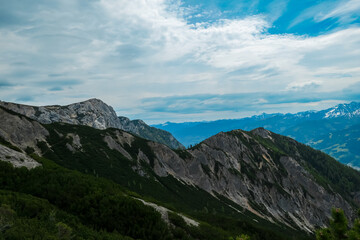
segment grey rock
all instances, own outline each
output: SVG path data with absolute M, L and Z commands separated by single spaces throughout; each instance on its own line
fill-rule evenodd
M 14 167 L 19 167 L 17 168 L 23 167 L 27 167 L 25 168 L 29 169 L 35 168 L 41 166 L 41 164 L 36 161 L 30 157 L 29 157 L 25 154 L 14 150 L 2 145 L 0 145 L 0 161 L 3 161 L 11 163 Z
M 38 121 L 41 123 L 47 124 L 55 122 L 62 122 L 72 124 L 80 125 L 84 125 L 92 127 L 99 129 L 105 129 L 110 127 L 117 128 L 121 128 L 119 121 L 113 108 L 107 105 L 100 100 L 96 99 L 91 99 L 86 101 L 78 103 L 71 104 L 66 106 L 60 106 L 56 105 L 52 106 L 46 106 L 36 107 L 12 103 L 4 102 L 0 102 L 0 105 L 15 112 L 16 112 Z
M 229 133 L 220 133 L 204 141 L 188 152 L 188 158 L 182 159 L 170 149 L 157 143 L 149 143 L 156 156 L 154 171 L 160 176 L 170 175 L 184 182 L 201 188 L 212 194 L 217 193 L 230 199 L 247 210 L 259 216 L 272 222 L 280 222 L 291 227 L 296 227 L 312 233 L 316 227 L 327 225 L 330 217 L 330 208 L 335 207 L 343 208 L 347 216 L 353 217 L 355 211 L 351 205 L 338 194 L 327 190 L 318 183 L 297 160 L 287 156 L 283 156 L 276 161 L 271 156 L 270 151 L 250 135 L 240 130 Z M 274 141 L 271 132 L 263 129 L 257 129 L 251 133 Z M 287 173 L 281 173 L 282 166 Z
M 62 122 L 70 124 L 90 126 L 97 129 L 116 128 L 133 133 L 143 138 L 161 143 L 167 145 L 173 149 L 184 148 L 182 144 L 175 139 L 169 132 L 148 126 L 146 123 L 141 120 L 131 120 L 125 117 L 118 117 L 114 109 L 98 99 L 89 99 L 89 100 L 64 106 L 55 105 L 51 106 L 44 106 L 38 107 L 0 101 L 0 106 L 18 113 L 45 124 L 56 122 Z
M 38 153 L 42 152 L 37 148 L 37 142 L 46 141 L 46 137 L 50 134 L 42 125 L 35 121 L 30 120 L 25 117 L 12 114 L 3 109 L 0 108 L 0 117 L 1 121 L 0 130 L 0 137 L 10 143 L 24 150 L 28 147 L 32 148 Z
M 108 135 L 104 137 L 104 140 L 107 144 L 109 148 L 113 150 L 114 149 L 121 153 L 124 156 L 129 160 L 133 159 L 132 158 L 130 154 L 123 148 L 123 142 L 122 144 L 117 142 L 116 140 L 111 137 L 111 136 Z

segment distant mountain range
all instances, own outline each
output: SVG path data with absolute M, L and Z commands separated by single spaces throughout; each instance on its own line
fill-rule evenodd
M 188 149 L 174 150 L 160 143 L 147 140 L 118 128 L 106 128 L 112 121 L 117 122 L 112 116 L 100 118 L 107 115 L 108 108 L 96 99 L 80 104 L 84 112 L 73 105 L 63 107 L 55 106 L 38 109 L 23 105 L 3 104 L 0 108 L 0 185 L 6 192 L 0 191 L 0 198 L 11 199 L 25 194 L 47 202 L 67 213 L 72 214 L 86 227 L 92 227 L 107 234 L 119 234 L 137 239 L 226 239 L 235 234 L 246 233 L 254 239 L 270 240 L 281 239 L 313 239 L 311 234 L 319 227 L 328 225 L 331 207 L 343 208 L 350 221 L 355 215 L 356 210 L 360 205 L 360 173 L 343 165 L 324 153 L 317 151 L 290 138 L 279 135 L 262 128 L 257 128 L 251 131 L 236 130 L 219 133 Z M 146 221 L 141 220 L 155 214 L 137 202 L 135 208 L 134 197 L 149 205 L 161 210 L 162 221 L 159 214 Z M 23 113 L 52 121 L 44 123 L 21 114 Z M 163 221 L 174 224 L 157 226 L 156 231 L 144 233 Z M 50 212 L 38 221 L 48 222 Z M 34 170 L 16 169 L 11 166 L 19 167 L 23 166 Z M 31 213 L 23 213 L 22 217 L 33 218 Z M 71 115 L 71 109 L 76 109 L 77 115 Z M 12 207 L 21 211 L 16 205 L 8 201 Z M 70 220 L 63 218 L 66 224 L 71 224 Z M 178 237 L 179 231 L 184 238 Z M 182 223 L 186 218 L 189 223 Z M 45 118 L 42 114 L 50 114 Z
M 318 111 L 308 111 L 291 114 L 283 114 L 279 113 L 271 114 L 264 114 L 246 118 L 238 119 L 210 121 L 211 122 L 196 122 L 174 123 L 169 122 L 152 126 L 171 132 L 183 145 L 187 146 L 196 144 L 217 133 L 239 129 L 250 130 L 259 127 L 263 127 L 271 131 L 284 135 L 289 136 L 301 142 L 323 151 L 334 157 L 343 163 L 356 167 L 360 167 L 360 157 L 359 153 L 360 145 L 360 135 L 359 131 L 360 117 L 360 103 L 356 102 L 352 102 L 348 104 L 341 104 L 329 109 Z

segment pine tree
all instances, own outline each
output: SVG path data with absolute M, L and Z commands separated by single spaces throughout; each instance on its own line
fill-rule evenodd
M 330 228 L 332 232 L 332 233 L 336 240 L 347 239 L 346 232 L 347 234 L 348 226 L 347 228 L 348 223 L 343 210 L 338 208 L 333 208 L 332 211 L 332 218 L 330 221 Z
M 348 222 L 346 218 L 343 210 L 338 208 L 333 208 L 332 211 L 332 217 L 330 221 L 330 227 L 328 228 L 321 229 L 316 232 L 316 239 L 319 240 L 345 240 L 343 239 L 350 240 L 360 240 L 360 219 L 356 219 L 353 225 L 353 229 L 348 229 Z

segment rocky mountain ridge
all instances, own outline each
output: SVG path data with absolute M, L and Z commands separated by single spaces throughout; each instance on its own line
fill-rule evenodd
M 312 233 L 317 226 L 324 226 L 329 216 L 328 209 L 334 206 L 340 206 L 346 211 L 348 215 L 352 215 L 352 206 L 337 193 L 331 193 L 318 183 L 300 162 L 305 161 L 299 152 L 295 152 L 294 156 L 280 155 L 260 142 L 266 139 L 270 141 L 276 141 L 273 133 L 263 129 L 255 129 L 249 133 L 241 130 L 236 130 L 226 133 L 220 133 L 206 140 L 187 152 L 189 155 L 183 160 L 178 156 L 167 151 L 160 146 L 152 145 L 156 157 L 154 170 L 158 175 L 163 176 L 169 174 L 189 184 L 193 184 L 213 194 L 223 196 L 235 202 L 245 209 L 272 222 L 280 222 L 289 226 L 294 226 Z M 295 155 L 300 155 L 296 160 Z
M 333 206 L 342 208 L 350 218 L 354 215 L 355 206 L 360 206 L 356 199 L 360 190 L 360 178 L 359 173 L 338 163 L 326 155 L 301 144 L 289 138 L 283 137 L 261 128 L 248 132 L 240 130 L 231 131 L 226 133 L 222 132 L 204 141 L 188 150 L 173 150 L 164 145 L 152 141 L 145 142 L 130 134 L 119 130 L 113 129 L 96 132 L 88 128 L 83 130 L 63 124 L 42 125 L 23 116 L 15 115 L 0 108 L 1 119 L 7 119 L 7 123 L 0 126 L 0 135 L 3 140 L 25 151 L 31 146 L 38 153 L 55 160 L 62 164 L 74 164 L 74 160 L 70 156 L 86 157 L 90 149 L 95 152 L 89 153 L 89 157 L 98 159 L 105 162 L 112 161 L 111 156 L 117 152 L 115 160 L 122 164 L 130 164 L 132 170 L 141 177 L 150 181 L 153 175 L 160 182 L 170 176 L 186 185 L 198 187 L 216 197 L 227 199 L 238 212 L 249 212 L 272 223 L 285 225 L 292 228 L 313 233 L 316 227 L 324 226 L 328 223 L 329 211 Z M 96 170 L 97 174 L 103 171 L 105 176 L 110 171 L 114 171 L 115 162 L 111 162 Z M 95 137 L 88 138 L 90 133 L 99 139 L 94 150 L 86 141 Z M 76 160 L 76 165 L 79 170 L 90 168 L 88 160 L 83 162 Z M 117 175 L 123 174 L 118 171 Z
M 118 117 L 113 108 L 102 101 L 94 98 L 85 101 L 64 106 L 55 105 L 51 106 L 42 106 L 38 107 L 0 101 L 0 106 L 4 107 L 13 111 L 21 114 L 45 124 L 56 122 L 60 122 L 72 124 L 89 126 L 97 129 L 116 128 L 131 132 L 144 138 L 165 144 L 174 149 L 183 148 L 182 144 L 177 141 L 171 134 L 163 130 L 148 126 L 146 123 L 140 120 L 135 120 L 131 121 L 125 117 Z
M 324 117 L 322 118 L 330 118 L 345 117 L 350 118 L 359 117 L 360 115 L 360 103 L 358 102 L 352 102 L 348 104 L 340 104 L 334 107 L 320 112 L 324 114 Z

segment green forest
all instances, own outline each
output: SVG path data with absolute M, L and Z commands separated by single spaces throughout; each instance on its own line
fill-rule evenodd
M 152 208 L 144 205 L 139 201 L 134 199 L 138 194 L 129 191 L 112 181 L 99 177 L 93 176 L 64 168 L 47 159 L 31 154 L 37 161 L 41 162 L 43 166 L 30 170 L 23 168 L 14 168 L 10 163 L 0 162 L 0 182 L 1 186 L 0 197 L 0 223 L 1 239 L 148 239 L 242 239 L 247 239 L 247 235 L 242 235 L 244 230 L 253 239 L 286 239 L 285 235 L 278 234 L 257 228 L 244 222 L 211 213 L 202 212 L 198 214 L 200 220 L 208 218 L 208 222 L 199 220 L 200 225 L 196 227 L 187 225 L 179 215 L 173 212 L 169 214 L 170 226 L 162 220 L 159 213 Z

